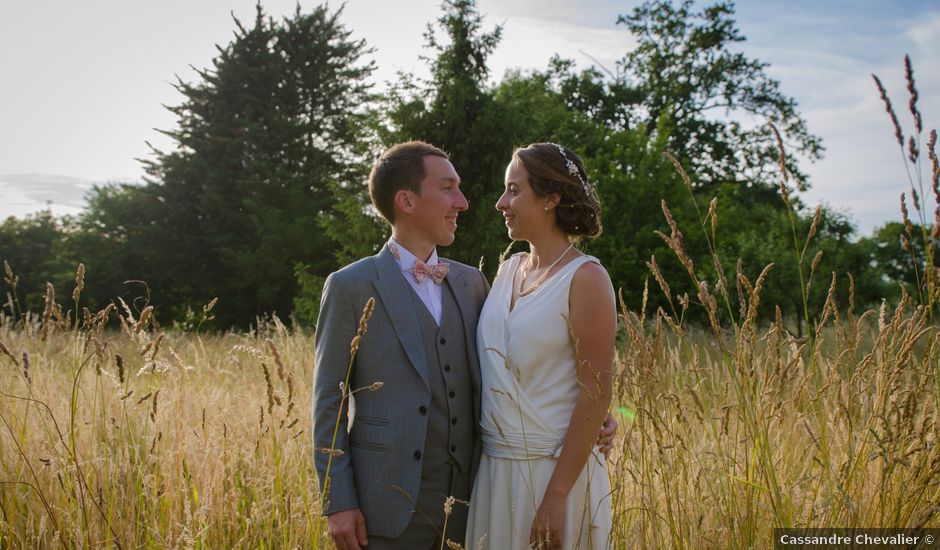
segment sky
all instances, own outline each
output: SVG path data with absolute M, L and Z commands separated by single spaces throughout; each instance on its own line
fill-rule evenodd
M 234 30 L 233 15 L 248 23 L 254 18 L 254 0 L 220 0 L 140 2 L 121 0 L 45 0 L 0 3 L 0 219 L 49 207 L 57 214 L 80 213 L 86 192 L 96 183 L 142 181 L 143 169 L 138 159 L 150 156 L 149 143 L 161 150 L 173 149 L 174 143 L 156 129 L 174 129 L 175 117 L 163 106 L 180 104 L 182 97 L 171 85 L 177 79 L 196 81 L 195 68 L 209 67 L 217 46 L 231 42 Z M 805 166 L 813 187 L 802 196 L 809 205 L 823 203 L 852 217 L 862 234 L 899 217 L 898 195 L 910 187 L 893 131 L 870 75 L 879 74 L 887 88 L 907 134 L 911 131 L 902 57 L 910 53 L 920 94 L 919 106 L 927 129 L 940 127 L 940 64 L 940 1 L 889 2 L 866 0 L 747 0 L 736 3 L 736 21 L 746 40 L 739 48 L 750 57 L 769 63 L 767 74 L 780 81 L 784 93 L 795 98 L 811 132 L 821 137 L 826 148 L 824 159 Z M 503 39 L 489 62 L 494 83 L 509 69 L 543 69 L 556 52 L 585 68 L 595 63 L 610 68 L 636 45 L 634 39 L 615 19 L 639 4 L 634 0 L 477 0 L 486 28 L 503 25 Z M 426 74 L 423 31 L 440 13 L 438 0 L 347 0 L 340 21 L 375 50 L 371 57 L 379 66 L 372 79 L 380 89 L 400 71 Z M 297 0 L 263 0 L 265 11 L 278 18 L 294 12 Z M 317 4 L 301 0 L 302 11 Z

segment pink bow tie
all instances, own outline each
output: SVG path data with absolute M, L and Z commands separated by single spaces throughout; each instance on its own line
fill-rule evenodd
M 433 265 L 428 265 L 418 259 L 411 271 L 415 281 L 419 284 L 429 277 L 437 284 L 440 285 L 448 273 L 448 264 L 440 263 Z

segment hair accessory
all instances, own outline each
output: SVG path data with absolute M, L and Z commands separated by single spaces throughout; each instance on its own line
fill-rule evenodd
M 566 155 L 565 149 L 562 145 L 557 145 L 558 149 L 564 160 L 569 173 L 577 177 L 581 184 L 587 196 L 591 196 L 591 189 L 589 185 L 582 176 L 576 164 Z

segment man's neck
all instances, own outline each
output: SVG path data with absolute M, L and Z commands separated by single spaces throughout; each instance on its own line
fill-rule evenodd
M 392 238 L 401 246 L 407 250 L 417 258 L 422 261 L 427 262 L 435 250 L 435 244 L 426 239 L 420 238 L 420 236 L 409 235 L 407 231 L 404 231 L 399 228 L 393 226 Z

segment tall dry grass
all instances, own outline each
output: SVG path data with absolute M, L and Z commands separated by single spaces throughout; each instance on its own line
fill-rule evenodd
M 937 446 L 938 334 L 921 307 L 906 301 L 897 309 L 848 314 L 834 303 L 812 341 L 787 334 L 779 322 L 762 328 L 748 315 L 759 298 L 757 281 L 742 308 L 745 321 L 736 331 L 720 326 L 721 345 L 711 330 L 681 326 L 668 314 L 623 313 L 626 338 L 617 360 L 617 408 L 625 415 L 610 465 L 617 548 L 766 547 L 774 526 L 843 526 L 937 527 L 940 508 L 940 451 Z M 318 521 L 318 497 L 309 434 L 313 350 L 309 333 L 290 331 L 275 319 L 252 333 L 209 336 L 165 331 L 122 307 L 120 329 L 92 320 L 87 324 L 12 326 L 8 318 L 0 330 L 0 369 L 0 547 L 235 548 L 328 548 L 324 522 Z
M 250 333 L 209 336 L 165 331 L 153 325 L 149 308 L 138 313 L 121 307 L 119 327 L 106 325 L 106 318 L 76 325 L 66 315 L 50 322 L 13 326 L 8 317 L 0 328 L 0 370 L 0 548 L 95 547 L 138 548 L 283 548 L 320 546 L 324 535 L 318 524 L 318 494 L 312 466 L 309 432 L 313 350 L 310 335 L 290 331 L 275 319 Z
M 940 168 L 935 150 L 937 132 L 931 131 L 927 146 L 929 180 L 936 203 L 932 227 L 927 223 L 920 137 L 923 132 L 910 60 L 905 58 L 905 71 L 915 132 L 906 142 L 905 166 L 922 231 L 915 236 L 902 195 L 901 203 L 906 235 L 901 238 L 918 275 L 916 297 L 904 294 L 898 306 L 856 314 L 852 299 L 854 282 L 850 274 L 822 276 L 816 272 L 822 252 L 811 252 L 821 212 L 817 209 L 807 235 L 798 234 L 783 144 L 775 127 L 780 159 L 780 197 L 790 219 L 807 335 L 799 338 L 786 332 L 779 307 L 775 322 L 762 326 L 757 318 L 762 283 L 775 266 L 767 265 L 760 274 L 726 273 L 717 252 L 717 210 L 714 199 L 699 219 L 717 280 L 707 285 L 684 247 L 683 233 L 664 202 L 662 208 L 670 232 L 659 234 L 686 269 L 697 295 L 675 298 L 652 257 L 649 265 L 654 282 L 665 295 L 671 310 L 645 311 L 631 312 L 622 306 L 622 321 L 629 334 L 618 363 L 618 396 L 622 411 L 629 419 L 613 467 L 617 546 L 659 548 L 771 547 L 773 527 L 845 527 L 934 528 L 940 526 L 940 459 L 937 420 L 940 391 L 940 332 L 933 320 L 940 294 L 934 258 L 940 227 Z M 810 318 L 808 301 L 814 278 L 830 281 L 820 318 Z M 704 329 L 686 327 L 681 322 L 688 307 L 704 308 L 708 322 Z M 904 156 L 905 141 L 896 116 L 880 82 L 876 79 Z M 849 303 L 837 303 L 835 290 L 840 284 L 849 286 Z M 678 160 L 669 155 L 691 193 L 693 186 Z M 914 250 L 914 239 L 921 241 L 922 250 Z

